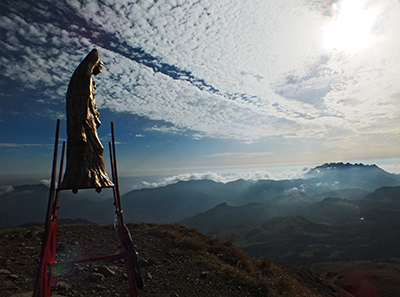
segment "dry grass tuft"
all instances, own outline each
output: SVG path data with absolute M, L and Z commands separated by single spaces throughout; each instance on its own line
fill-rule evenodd
M 224 277 L 227 283 L 234 282 L 250 289 L 255 296 L 316 296 L 312 291 L 295 279 L 281 268 L 275 265 L 270 259 L 266 258 L 259 260 L 248 257 L 244 252 L 234 246 L 230 240 L 223 241 L 216 237 L 208 236 L 203 234 L 194 228 L 189 228 L 176 224 L 171 225 L 158 225 L 154 232 L 172 241 L 175 245 L 177 250 L 189 253 L 196 253 L 196 264 L 203 269 L 216 272 Z

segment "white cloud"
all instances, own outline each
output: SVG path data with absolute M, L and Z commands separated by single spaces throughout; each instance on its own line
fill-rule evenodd
M 305 174 L 307 173 L 308 169 L 304 169 L 300 170 L 285 170 L 278 172 L 272 173 L 266 170 L 246 171 L 234 173 L 225 174 L 221 174 L 213 172 L 197 173 L 199 172 L 180 174 L 160 179 L 159 181 L 153 182 L 149 182 L 143 181 L 142 183 L 144 187 L 161 187 L 176 183 L 180 181 L 201 180 L 211 180 L 216 182 L 225 183 L 235 181 L 240 179 L 253 181 L 270 179 L 271 180 L 280 180 L 301 178 L 305 178 Z
M 11 186 L 9 185 L 7 186 L 0 186 L 0 196 L 6 194 L 10 193 L 16 190 Z
M 37 147 L 50 146 L 50 144 L 44 144 L 26 143 L 0 143 L 0 147 L 12 148 L 17 147 Z
M 104 71 L 98 78 L 98 106 L 117 112 L 127 112 L 166 122 L 165 126 L 156 126 L 151 129 L 166 133 L 187 133 L 192 130 L 195 140 L 204 137 L 238 139 L 251 143 L 260 138 L 281 135 L 285 137 L 351 137 L 355 135 L 381 133 L 383 128 L 392 136 L 399 136 L 399 88 L 397 70 L 400 66 L 400 41 L 397 37 L 399 29 L 400 2 L 392 0 L 381 1 L 369 5 L 368 9 L 377 13 L 376 20 L 372 30 L 376 37 L 374 43 L 354 54 L 326 50 L 323 45 L 324 30 L 328 27 L 330 18 L 326 13 L 330 7 L 292 0 L 281 2 L 254 0 L 244 2 L 239 0 L 167 2 L 141 1 L 137 3 L 110 0 L 99 2 L 68 1 L 64 4 L 42 0 L 41 5 L 49 7 L 49 11 L 33 8 L 29 16 L 27 11 L 15 14 L 18 3 L 0 18 L 0 25 L 5 32 L 0 42 L 1 66 L 2 75 L 20 82 L 33 90 L 40 85 L 48 86 L 47 97 L 57 101 L 63 100 L 68 81 L 73 71 L 91 47 L 98 47 L 105 64 Z M 50 12 L 56 7 L 61 13 L 57 20 Z
M 226 158 L 245 159 L 258 159 L 262 157 L 274 155 L 274 153 L 270 152 L 226 152 L 224 153 L 218 153 L 210 155 L 206 155 L 205 157 L 212 158 Z
M 42 184 L 50 188 L 51 182 L 51 180 L 49 179 L 44 179 L 40 181 Z
M 181 130 L 176 127 L 160 126 L 154 125 L 154 126 L 148 129 L 148 131 L 150 131 L 155 132 L 153 131 L 159 132 L 164 134 L 167 133 L 172 134 L 176 134 L 182 132 L 182 130 Z

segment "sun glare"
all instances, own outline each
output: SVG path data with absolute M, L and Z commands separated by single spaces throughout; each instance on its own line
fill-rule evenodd
M 339 5 L 335 3 L 332 6 L 332 10 L 338 16 L 328 26 L 325 35 L 325 45 L 328 50 L 335 50 L 344 51 L 350 53 L 354 53 L 362 49 L 371 44 L 374 38 L 373 34 L 371 33 L 371 29 L 375 22 L 377 16 L 377 12 L 367 8 L 359 1 L 353 0 L 343 0 Z

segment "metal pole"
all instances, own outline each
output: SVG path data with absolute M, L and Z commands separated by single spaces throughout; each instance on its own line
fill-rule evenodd
M 116 192 L 118 199 L 118 203 L 119 203 L 118 207 L 121 211 L 120 194 L 119 189 L 119 185 L 117 169 L 116 152 L 115 145 L 115 141 L 114 126 L 113 122 L 111 122 L 112 138 L 112 148 L 114 167 L 114 176 L 115 180 L 114 180 Z
M 52 214 L 55 215 L 57 215 L 58 211 L 58 207 L 59 203 L 60 195 L 61 190 L 59 189 L 62 181 L 63 167 L 64 166 L 65 152 L 66 143 L 64 140 L 63 143 L 61 157 L 59 173 L 58 186 L 58 187 L 55 200 L 53 204 L 53 210 Z
M 49 234 L 51 227 L 51 219 L 53 207 L 54 194 L 55 190 L 56 174 L 57 161 L 58 149 L 59 133 L 60 127 L 60 119 L 58 119 L 56 129 L 54 150 L 51 180 L 47 210 L 45 222 L 45 230 L 43 235 L 41 251 L 40 260 L 33 297 L 46 297 L 45 286 L 46 286 L 45 282 L 47 271 L 47 264 L 43 262 L 45 262 L 45 257 L 47 246 L 49 243 Z

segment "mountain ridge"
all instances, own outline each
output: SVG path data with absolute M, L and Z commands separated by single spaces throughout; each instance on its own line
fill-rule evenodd
M 314 169 L 314 173 L 303 179 L 281 180 L 260 180 L 254 181 L 240 180 L 224 183 L 207 180 L 182 181 L 159 188 L 150 188 L 130 191 L 121 196 L 126 222 L 143 222 L 164 223 L 177 222 L 208 210 L 226 201 L 230 206 L 241 206 L 252 202 L 273 205 L 273 209 L 279 215 L 285 215 L 277 208 L 278 203 L 293 207 L 293 211 L 289 215 L 295 214 L 296 208 L 303 207 L 301 203 L 310 202 L 319 202 L 326 198 L 335 198 L 336 193 L 340 198 L 351 200 L 360 199 L 363 194 L 372 192 L 382 186 L 400 186 L 400 178 L 392 175 L 376 166 L 352 165 L 340 165 L 340 172 L 336 169 L 327 169 L 338 163 L 328 163 L 331 165 L 322 165 L 323 169 Z M 29 222 L 43 222 L 46 211 L 48 195 L 48 189 L 43 185 L 33 185 L 31 186 L 20 186 L 6 189 L 0 197 L 0 226 L 12 226 L 19 225 Z M 97 223 L 108 224 L 112 223 L 114 218 L 113 202 L 112 198 L 94 200 L 95 191 L 79 191 L 78 195 L 63 191 L 60 202 L 60 218 L 76 219 L 81 218 Z M 273 210 L 268 212 L 273 215 Z

